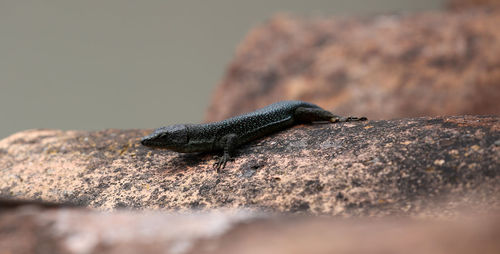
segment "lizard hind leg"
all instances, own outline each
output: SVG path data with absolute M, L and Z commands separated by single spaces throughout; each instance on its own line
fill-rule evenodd
M 299 107 L 295 110 L 294 115 L 294 119 L 299 122 L 308 123 L 318 121 L 325 121 L 336 122 L 339 120 L 335 120 L 342 118 L 339 116 L 335 115 L 332 113 L 326 110 L 319 108 Z
M 326 121 L 328 121 L 333 123 L 338 122 L 364 121 L 368 119 L 365 117 L 355 117 L 351 116 L 347 117 L 338 116 L 326 110 L 320 108 L 316 108 L 298 107 L 294 113 L 294 117 L 297 121 L 302 122 Z

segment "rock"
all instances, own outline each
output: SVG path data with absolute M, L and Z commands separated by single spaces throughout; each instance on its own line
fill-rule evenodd
M 351 216 L 383 216 L 388 215 L 449 216 L 462 209 L 492 210 L 499 207 L 500 187 L 500 146 L 496 145 L 500 137 L 500 116 L 456 116 L 452 117 L 421 118 L 330 124 L 300 125 L 241 147 L 238 156 L 219 174 L 212 170 L 213 154 L 192 154 L 186 155 L 164 150 L 152 150 L 138 144 L 138 139 L 150 132 L 143 130 L 108 130 L 91 132 L 81 131 L 35 130 L 20 132 L 0 141 L 0 195 L 24 199 L 36 199 L 58 203 L 63 202 L 106 210 L 119 208 L 156 209 L 175 211 L 206 210 L 217 208 L 240 208 L 281 213 Z
M 169 214 L 149 211 L 140 213 L 125 211 L 106 213 L 77 209 L 55 209 L 49 210 L 34 206 L 0 212 L 0 247 L 2 253 L 198 253 L 322 253 L 496 253 L 500 253 L 500 216 L 461 216 L 452 220 L 422 219 L 417 220 L 386 218 L 374 221 L 365 219 L 349 220 L 327 217 L 301 217 L 265 216 L 244 212 L 223 212 L 176 214 Z
M 32 200 L 16 199 L 6 198 L 0 197 L 0 212 L 20 207 L 31 206 L 33 206 L 43 208 L 66 208 L 71 207 L 75 208 L 78 207 L 70 203 L 57 203 L 49 202 L 38 200 Z
M 205 120 L 214 121 L 254 110 L 279 100 L 298 99 L 312 102 L 340 115 L 362 115 L 372 119 L 389 119 L 406 117 L 476 114 L 497 114 L 500 107 L 500 32 L 497 27 L 500 22 L 500 8 L 487 7 L 480 9 L 457 11 L 430 12 L 401 15 L 383 15 L 359 18 L 348 17 L 320 18 L 299 18 L 280 15 L 250 32 L 238 48 L 223 80 L 216 89 Z

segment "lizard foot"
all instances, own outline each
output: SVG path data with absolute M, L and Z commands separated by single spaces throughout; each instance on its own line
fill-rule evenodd
M 368 119 L 365 117 L 354 117 L 351 116 L 347 117 L 332 117 L 330 120 L 330 122 L 334 123 L 341 122 L 346 122 L 361 121 L 365 121 Z
M 216 162 L 213 164 L 213 168 L 215 169 L 217 173 L 220 173 L 220 170 L 225 168 L 226 165 L 228 161 L 233 160 L 230 157 L 225 154 L 222 157 L 218 158 Z

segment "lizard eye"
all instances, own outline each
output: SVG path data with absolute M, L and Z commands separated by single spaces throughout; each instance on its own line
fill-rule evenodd
M 160 135 L 159 139 L 160 139 L 165 143 L 167 143 L 173 145 L 183 145 L 187 143 L 188 141 L 188 133 L 186 126 L 182 124 L 177 124 L 179 125 L 173 125 L 166 127 L 162 133 L 160 133 Z

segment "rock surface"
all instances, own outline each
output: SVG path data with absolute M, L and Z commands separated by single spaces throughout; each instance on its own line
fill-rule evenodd
M 423 118 L 331 124 L 300 125 L 241 147 L 238 156 L 218 175 L 211 167 L 215 161 L 212 154 L 183 155 L 163 150 L 152 150 L 138 144 L 139 138 L 149 132 L 141 130 L 109 130 L 93 132 L 76 131 L 36 130 L 20 132 L 0 141 L 0 195 L 18 198 L 70 203 L 107 210 L 124 207 L 146 209 L 180 210 L 222 208 L 243 208 L 275 212 L 352 216 L 415 215 L 419 216 L 432 215 L 446 216 L 466 207 L 483 210 L 500 208 L 500 117 L 488 116 L 455 116 L 457 117 Z
M 306 19 L 281 15 L 275 17 L 265 24 L 254 29 L 240 45 L 221 84 L 217 87 L 205 120 L 214 121 L 254 110 L 279 100 L 298 99 L 312 102 L 340 115 L 363 115 L 371 119 L 387 119 L 407 117 L 474 114 L 497 114 L 500 107 L 500 31 L 500 8 L 486 7 L 482 9 L 469 9 L 452 12 L 430 12 L 407 15 L 385 15 L 362 18 L 314 18 Z
M 405 219 L 406 218 L 374 220 L 363 219 L 349 220 L 341 220 L 337 218 L 260 216 L 255 214 L 240 212 L 223 212 L 180 214 L 170 214 L 155 212 L 136 213 L 124 211 L 105 213 L 79 209 L 47 209 L 31 206 L 0 212 L 0 253 L 168 253 L 177 254 L 200 253 L 261 253 L 286 254 L 301 253 L 483 253 L 500 253 L 500 216 L 460 217 L 453 220 Z

